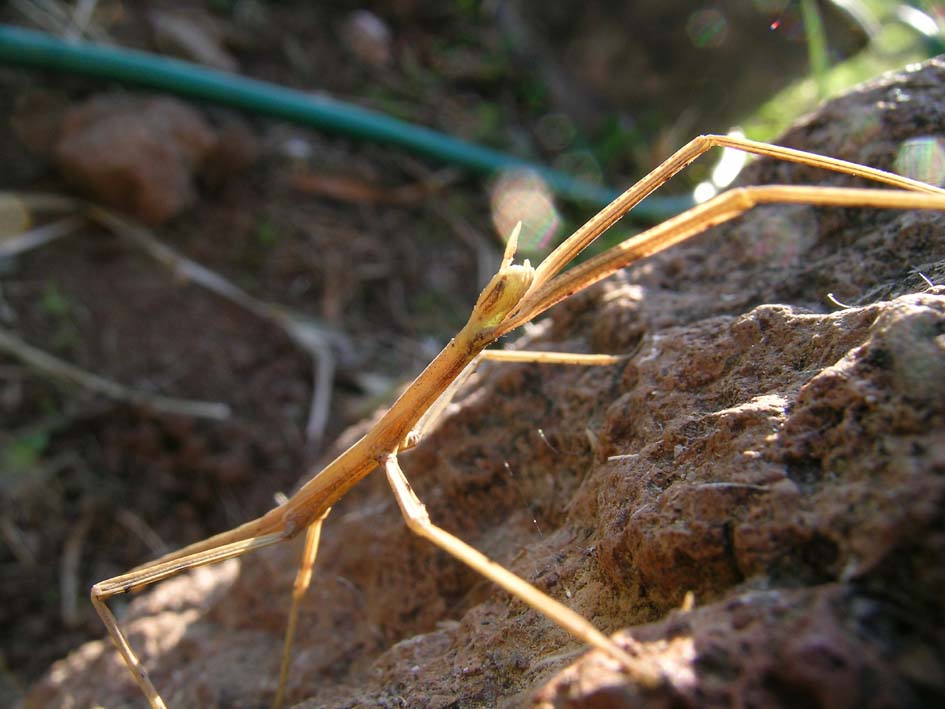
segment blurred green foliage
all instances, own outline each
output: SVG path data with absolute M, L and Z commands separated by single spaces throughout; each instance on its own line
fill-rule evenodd
M 28 471 L 36 467 L 39 463 L 50 439 L 48 433 L 41 431 L 23 434 L 13 439 L 5 445 L 0 453 L 0 467 L 8 474 L 14 474 Z
M 910 63 L 924 60 L 945 49 L 945 6 L 938 0 L 915 0 L 906 3 L 895 0 L 848 0 L 847 4 L 860 20 L 869 35 L 868 45 L 856 55 L 831 67 L 826 67 L 826 58 L 829 53 L 829 39 L 823 40 L 816 37 L 817 29 L 808 29 L 808 41 L 811 48 L 812 66 L 808 75 L 782 91 L 759 108 L 755 114 L 745 120 L 742 127 L 748 137 L 758 140 L 771 140 L 783 131 L 797 117 L 815 109 L 818 104 L 882 73 L 898 69 Z M 810 28 L 815 28 L 819 21 L 811 19 Z

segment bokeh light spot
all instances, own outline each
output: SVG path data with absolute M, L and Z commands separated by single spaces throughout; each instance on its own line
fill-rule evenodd
M 593 154 L 587 150 L 574 150 L 561 154 L 554 162 L 554 167 L 558 170 L 590 183 L 601 184 L 603 176 L 602 169 Z
M 724 15 L 716 9 L 710 8 L 691 13 L 686 24 L 686 30 L 692 44 L 698 48 L 717 48 L 722 46 L 727 38 L 728 30 L 728 23 Z
M 570 145 L 576 134 L 575 126 L 569 117 L 561 113 L 551 113 L 543 116 L 538 122 L 536 130 L 538 138 L 544 148 L 551 151 L 562 151 Z
M 837 134 L 845 136 L 847 146 L 864 146 L 881 136 L 884 130 L 884 126 L 879 117 L 879 113 L 874 106 L 854 106 L 835 119 L 833 127 Z
M 945 139 L 928 136 L 906 140 L 900 147 L 894 163 L 896 171 L 905 176 L 936 186 L 945 186 Z
M 717 188 L 710 181 L 705 181 L 698 184 L 693 191 L 693 199 L 698 204 L 704 203 L 718 194 Z
M 551 191 L 545 182 L 535 172 L 527 170 L 509 170 L 500 174 L 493 187 L 491 194 L 491 204 L 492 220 L 497 233 L 505 240 L 519 220 L 524 225 L 519 240 L 519 251 L 526 253 L 538 253 L 549 249 L 561 224 L 561 218 L 554 204 Z
M 30 212 L 19 198 L 11 194 L 0 194 L 0 240 L 16 236 L 28 230 L 31 225 Z
M 743 232 L 741 247 L 753 263 L 766 264 L 771 268 L 786 267 L 800 263 L 803 257 L 816 243 L 819 230 L 819 219 L 815 209 L 805 205 L 793 205 L 775 210 L 769 206 L 760 207 L 757 218 L 760 229 Z

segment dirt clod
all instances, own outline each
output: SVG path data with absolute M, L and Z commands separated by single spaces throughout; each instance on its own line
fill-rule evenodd
M 176 215 L 194 201 L 194 172 L 217 141 L 214 132 L 199 112 L 181 101 L 167 97 L 142 98 L 123 95 L 99 95 L 69 110 L 64 117 L 60 136 L 55 149 L 56 164 L 65 176 L 77 187 L 91 196 L 151 224 L 159 224 Z

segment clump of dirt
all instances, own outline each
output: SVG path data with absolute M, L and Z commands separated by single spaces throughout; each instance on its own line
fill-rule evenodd
M 63 118 L 60 136 L 54 149 L 56 162 L 61 173 L 78 189 L 105 204 L 119 207 L 146 223 L 159 224 L 173 218 L 195 201 L 195 172 L 219 140 L 200 113 L 179 100 L 167 97 L 144 98 L 101 95 L 69 110 Z
M 569 667 L 581 650 L 566 633 L 409 534 L 383 478 L 369 478 L 338 505 L 326 523 L 315 583 L 305 601 L 288 685 L 295 706 L 517 707 L 534 700 L 544 707 L 818 703 L 827 706 L 937 705 L 945 699 L 942 506 L 945 501 L 944 289 L 927 285 L 912 271 L 934 272 L 945 259 L 942 214 L 766 207 L 640 265 L 566 302 L 516 345 L 570 351 L 636 352 L 626 364 L 609 368 L 496 365 L 483 368 L 458 397 L 456 409 L 422 445 L 402 457 L 405 470 L 435 521 L 619 637 L 632 635 L 664 670 L 666 683 L 650 691 L 632 684 L 612 661 L 593 652 Z M 263 706 L 273 695 L 289 589 L 300 549 L 296 543 L 166 582 L 122 610 L 123 624 L 170 706 Z M 905 141 L 945 133 L 945 61 L 940 59 L 866 86 L 806 119 L 781 142 L 889 169 Z M 141 700 L 107 640 L 90 642 L 57 663 L 29 695 L 37 706 L 122 705 Z M 744 180 L 810 181 L 810 170 L 759 161 Z M 831 307 L 828 292 L 845 302 L 867 297 L 854 308 Z M 364 427 L 342 435 L 339 446 L 351 443 Z M 690 590 L 696 607 L 684 608 Z

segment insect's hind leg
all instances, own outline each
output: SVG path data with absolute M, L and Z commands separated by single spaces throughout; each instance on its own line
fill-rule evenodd
M 662 680 L 660 670 L 640 656 L 638 647 L 631 647 L 631 652 L 626 651 L 597 629 L 581 615 L 548 596 L 521 578 L 490 559 L 461 540 L 433 524 L 425 507 L 411 488 L 397 460 L 396 454 L 391 454 L 382 461 L 389 481 L 406 522 L 411 531 L 429 540 L 553 621 L 578 639 L 603 651 L 619 662 L 633 678 L 646 687 L 657 686 Z
M 485 350 L 480 355 L 483 360 L 516 363 L 562 364 L 584 366 L 607 366 L 620 363 L 632 355 L 589 354 L 545 351 L 519 350 Z
M 147 672 L 127 640 L 116 619 L 106 603 L 109 598 L 143 588 L 192 568 L 222 561 L 240 556 L 250 551 L 278 543 L 286 539 L 286 533 L 281 531 L 231 543 L 167 561 L 158 560 L 127 573 L 95 584 L 91 590 L 91 601 L 106 627 L 111 638 L 132 675 L 153 709 L 167 709 L 165 704 L 153 684 Z
M 514 363 L 565 364 L 584 366 L 609 366 L 628 359 L 633 354 L 619 355 L 563 353 L 559 352 L 512 350 L 483 350 L 452 382 L 410 432 L 400 446 L 401 451 L 415 447 L 437 424 L 444 414 L 447 407 L 457 392 L 477 368 L 481 361 L 493 361 Z
M 297 626 L 300 603 L 310 585 L 318 549 L 322 524 L 330 511 L 330 509 L 307 528 L 301 561 L 293 586 L 292 597 L 284 641 L 277 692 L 272 703 L 272 709 L 280 709 L 284 700 L 293 643 Z

